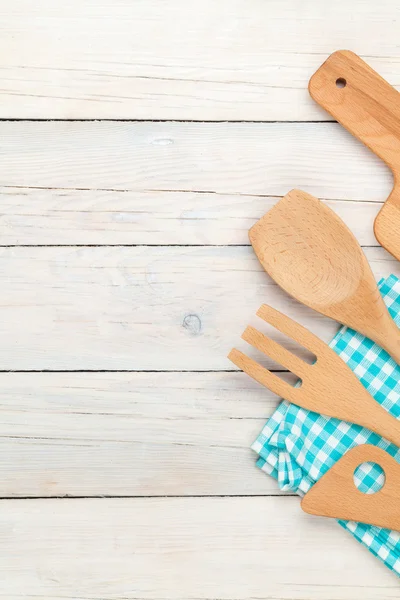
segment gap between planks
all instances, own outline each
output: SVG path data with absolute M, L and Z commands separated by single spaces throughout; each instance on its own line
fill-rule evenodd
M 301 322 L 326 341 L 334 335 L 337 325 L 300 305 L 281 291 L 266 275 L 249 247 L 187 248 L 128 248 L 109 249 L 97 247 L 79 249 L 32 248 L 2 249 L 0 259 L 0 276 L 3 282 L 1 307 L 4 315 L 2 327 L 3 346 L 0 350 L 0 367 L 5 371 L 159 371 L 223 371 L 233 369 L 226 357 L 230 349 L 236 345 L 246 324 L 264 325 L 255 318 L 256 311 L 265 301 Z M 380 248 L 368 248 L 366 252 L 376 279 L 399 273 L 399 264 Z
M 39 500 L 65 500 L 118 499 L 134 500 L 151 499 L 172 499 L 176 498 L 187 499 L 196 499 L 203 498 L 205 499 L 214 498 L 286 498 L 291 497 L 298 498 L 298 494 L 293 494 L 271 493 L 267 494 L 263 493 L 241 494 L 189 494 L 187 495 L 183 494 L 162 494 L 140 495 L 103 494 L 93 495 L 72 495 L 34 496 L 0 496 L 0 502 L 10 500 L 14 501 Z
M 233 248 L 247 248 L 252 244 L 106 244 L 102 245 L 98 244 L 53 244 L 49 245 L 27 244 L 13 244 L 1 245 L 0 243 L 0 248 L 222 248 L 226 247 Z M 378 247 L 378 243 L 377 245 L 362 245 L 361 248 L 374 248 Z
M 316 124 L 337 123 L 335 119 L 317 120 L 262 120 L 262 121 L 238 119 L 229 119 L 209 120 L 205 121 L 200 119 L 147 119 L 133 118 L 129 119 L 107 118 L 84 118 L 80 119 L 76 118 L 71 119 L 63 118 L 56 119 L 36 118 L 0 118 L 0 123 L 25 123 L 23 122 L 32 123 L 96 123 L 149 123 L 173 123 L 214 124 L 257 124 L 261 125 L 266 124 Z
M 391 175 L 377 158 L 335 123 L 307 124 L 192 123 L 188 122 L 62 122 L 1 122 L 0 131 L 2 160 L 0 166 L 0 202 L 2 217 L 0 224 L 0 241 L 3 247 L 146 247 L 233 246 L 248 245 L 248 229 L 294 186 L 309 192 L 327 202 L 353 231 L 362 247 L 376 246 L 372 224 L 390 189 Z
M 24 0 L 14 0 L 11 9 L 4 14 L 1 25 L 2 117 L 25 118 L 94 118 L 137 117 L 145 119 L 246 120 L 322 120 L 330 118 L 308 96 L 307 83 L 311 75 L 333 50 L 339 47 L 357 48 L 379 73 L 395 85 L 399 73 L 398 58 L 397 4 L 392 0 L 376 6 L 371 3 L 359 3 L 357 14 L 358 28 L 348 17 L 348 1 L 339 0 L 330 7 L 315 0 L 306 3 L 300 19 L 297 0 L 267 2 L 238 0 L 233 9 L 229 2 L 175 0 L 161 4 L 155 0 L 144 2 L 109 2 L 98 4 L 91 0 L 84 3 L 74 0 L 69 5 L 75 19 L 66 19 L 63 7 L 47 0 L 33 7 Z M 386 35 L 376 37 L 377 22 Z M 108 50 L 104 53 L 104 39 Z
M 58 500 L 23 502 L 1 501 L 2 560 L 0 566 L 3 598 L 26 598 L 27 593 L 42 599 L 52 600 L 57 597 L 111 599 L 124 598 L 154 600 L 158 598 L 201 600 L 212 598 L 244 600 L 250 598 L 291 600 L 351 600 L 362 597 L 366 600 L 387 600 L 398 597 L 398 583 L 395 577 L 369 553 L 363 549 L 333 521 L 310 516 L 301 512 L 299 499 L 291 497 L 284 500 L 280 498 L 138 499 L 102 499 L 65 502 Z
M 249 447 L 278 403 L 278 399 L 241 373 L 95 374 L 4 374 L 0 376 L 0 464 L 1 496 L 6 497 L 84 497 L 193 496 L 280 495 L 277 483 L 255 468 L 256 455 Z

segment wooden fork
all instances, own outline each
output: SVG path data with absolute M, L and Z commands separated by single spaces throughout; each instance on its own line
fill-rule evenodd
M 375 401 L 348 366 L 343 361 L 329 346 L 305 328 L 285 315 L 267 305 L 263 305 L 256 314 L 261 318 L 308 350 L 316 356 L 316 363 L 309 364 L 252 326 L 247 327 L 242 336 L 244 340 L 298 376 L 302 383 L 300 387 L 294 387 L 237 349 L 232 349 L 228 357 L 234 364 L 274 393 L 299 406 L 311 411 L 363 426 L 400 446 L 400 422 Z

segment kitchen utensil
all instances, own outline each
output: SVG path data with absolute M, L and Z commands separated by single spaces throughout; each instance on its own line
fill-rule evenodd
M 303 304 L 356 330 L 380 345 L 400 364 L 400 332 L 386 308 L 367 260 L 355 237 L 340 218 L 328 207 L 312 196 L 298 190 L 292 190 L 250 229 L 249 237 L 258 258 L 265 270 L 284 290 Z
M 263 305 L 257 313 L 258 316 L 311 352 L 316 356 L 316 362 L 312 364 L 307 363 L 275 341 L 252 327 L 247 327 L 242 336 L 244 340 L 296 375 L 301 379 L 301 386 L 295 387 L 236 349 L 232 350 L 228 357 L 234 364 L 274 393 L 303 408 L 363 426 L 381 435 L 388 440 L 400 446 L 400 423 L 372 398 L 351 370 L 331 348 L 317 337 L 295 321 L 267 305 Z
M 342 457 L 319 479 L 302 499 L 301 506 L 306 513 L 360 522 L 398 531 L 400 530 L 400 465 L 386 452 L 382 449 L 371 445 L 360 445 L 351 449 Z M 353 476 L 355 469 L 364 462 L 373 462 L 378 464 L 383 468 L 385 475 L 385 482 L 383 486 L 378 492 L 371 494 L 365 494 L 358 490 L 354 483 Z
M 380 244 L 400 260 L 400 187 L 399 183 L 400 167 L 400 94 L 357 55 L 349 51 L 342 50 L 334 53 L 329 57 L 310 79 L 309 91 L 313 99 L 324 108 L 348 130 L 381 158 L 391 168 L 394 178 L 394 188 L 376 218 L 374 226 L 375 235 Z

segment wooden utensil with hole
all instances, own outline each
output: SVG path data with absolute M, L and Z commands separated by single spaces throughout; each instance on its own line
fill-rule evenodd
M 355 521 L 389 529 L 400 531 L 400 465 L 386 452 L 382 449 L 371 445 L 360 445 L 350 450 L 318 481 L 302 499 L 301 506 L 306 513 L 323 516 Z M 383 486 L 378 492 L 371 494 L 365 494 L 358 490 L 354 483 L 353 476 L 355 470 L 361 463 L 370 461 L 378 464 L 383 468 L 385 475 L 385 482 Z
M 303 408 L 363 426 L 379 434 L 386 439 L 400 446 L 400 422 L 375 401 L 350 369 L 343 361 L 328 345 L 295 321 L 267 305 L 263 305 L 257 313 L 259 317 L 308 350 L 316 356 L 316 361 L 313 365 L 306 362 L 269 337 L 252 327 L 247 327 L 242 336 L 245 341 L 299 377 L 302 383 L 300 387 L 294 387 L 237 349 L 231 350 L 228 358 L 247 374 L 279 396 Z
M 357 55 L 350 51 L 342 50 L 332 54 L 310 79 L 309 90 L 311 97 L 377 155 L 391 168 L 394 178 L 394 188 L 376 218 L 374 226 L 375 235 L 380 244 L 400 261 L 400 94 Z
M 299 190 L 292 190 L 250 229 L 249 237 L 260 263 L 276 283 L 297 300 L 320 313 L 352 328 L 379 344 L 400 364 L 400 332 L 387 310 L 367 260 L 355 237 L 340 218 L 329 208 L 314 197 Z

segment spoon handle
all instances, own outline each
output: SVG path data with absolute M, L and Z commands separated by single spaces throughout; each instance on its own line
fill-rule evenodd
M 373 333 L 370 337 L 390 355 L 396 363 L 400 366 L 400 330 L 392 318 L 388 314 L 385 318 L 380 320 L 379 325 L 379 330 L 375 329 Z
M 311 97 L 344 126 L 349 131 L 389 165 L 395 173 L 400 173 L 400 93 L 396 90 L 357 55 L 350 51 L 342 50 L 334 53 L 329 57 L 310 79 L 309 90 Z

